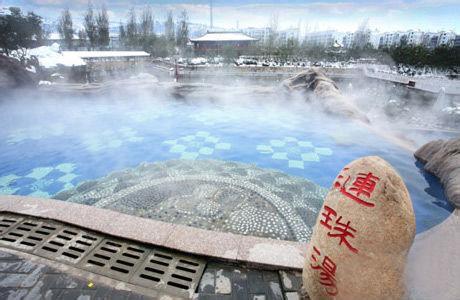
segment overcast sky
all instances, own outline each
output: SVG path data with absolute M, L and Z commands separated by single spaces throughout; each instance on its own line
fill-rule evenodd
M 285 1 L 261 0 L 214 0 L 214 25 L 219 27 L 234 28 L 239 22 L 239 28 L 268 26 L 271 15 L 277 14 L 280 28 L 296 27 L 300 24 L 303 32 L 307 27 L 311 31 L 315 30 L 337 29 L 341 31 L 354 31 L 363 22 L 368 19 L 370 28 L 385 31 L 419 29 L 424 31 L 453 30 L 460 33 L 460 0 L 382 0 L 378 1 L 318 0 L 309 1 L 301 0 Z M 168 10 L 173 10 L 176 16 L 184 9 L 188 11 L 191 22 L 209 24 L 209 1 L 193 0 L 189 1 L 143 0 L 122 0 L 102 1 L 92 0 L 93 5 L 98 9 L 103 3 L 107 6 L 112 23 L 118 23 L 125 20 L 128 9 L 133 6 L 140 11 L 146 5 L 150 5 L 154 12 L 156 20 L 163 21 Z M 87 6 L 88 0 L 0 0 L 0 6 L 18 6 L 27 11 L 32 10 L 41 15 L 48 21 L 56 20 L 62 8 L 70 8 L 76 23 L 81 23 L 83 13 Z

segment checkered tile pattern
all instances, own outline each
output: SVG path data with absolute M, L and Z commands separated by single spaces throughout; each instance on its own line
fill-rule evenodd
M 294 137 L 285 137 L 282 139 L 278 139 L 270 140 L 268 144 L 261 144 L 256 147 L 258 153 L 270 155 L 273 160 L 283 160 L 287 162 L 289 168 L 295 168 L 304 169 L 305 163 L 314 162 L 320 162 L 320 156 L 329 156 L 333 153 L 330 148 L 320 147 L 315 147 L 310 141 L 301 141 Z
M 60 191 L 74 187 L 74 180 L 80 176 L 74 173 L 75 165 L 71 163 L 63 163 L 55 166 L 39 167 L 33 169 L 28 173 L 22 176 L 11 174 L 0 177 L 0 194 L 16 194 L 34 196 L 48 198 Z
M 199 131 L 192 135 L 184 136 L 178 139 L 172 140 L 167 140 L 162 143 L 168 145 L 170 153 L 174 153 L 179 155 L 180 159 L 189 159 L 194 160 L 201 156 L 206 157 L 212 156 L 216 151 L 224 150 L 228 150 L 232 147 L 230 143 L 221 142 L 219 138 L 212 135 L 208 132 L 204 131 Z

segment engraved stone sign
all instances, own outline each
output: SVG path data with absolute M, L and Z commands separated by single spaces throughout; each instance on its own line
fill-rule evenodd
M 346 166 L 336 178 L 319 214 L 307 252 L 303 273 L 303 284 L 311 299 L 400 299 L 405 297 L 404 274 L 406 258 L 415 236 L 415 219 L 412 205 L 408 191 L 400 176 L 388 163 L 378 156 L 359 158 Z

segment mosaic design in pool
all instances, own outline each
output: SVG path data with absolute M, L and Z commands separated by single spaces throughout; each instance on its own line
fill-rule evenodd
M 170 146 L 169 153 L 175 153 L 180 154 L 180 159 L 196 159 L 200 156 L 210 156 L 217 150 L 229 150 L 232 144 L 228 143 L 219 142 L 220 138 L 216 137 L 205 131 L 199 131 L 194 134 L 185 136 L 178 139 L 164 141 L 163 143 Z
M 304 169 L 306 162 L 320 162 L 320 155 L 327 156 L 331 156 L 333 153 L 330 148 L 316 147 L 309 141 L 300 141 L 294 137 L 286 137 L 281 140 L 270 140 L 269 145 L 257 145 L 256 149 L 263 154 L 271 154 L 271 158 L 275 160 L 285 160 L 287 163 L 289 168 L 295 168 Z
M 307 180 L 272 170 L 258 168 L 253 165 L 211 160 L 174 160 L 155 164 L 142 164 L 137 168 L 116 172 L 98 180 L 85 182 L 78 187 L 57 194 L 54 198 L 116 210 L 133 215 L 206 229 L 287 240 L 308 241 L 327 190 Z
M 58 191 L 74 188 L 75 179 L 79 177 L 79 175 L 74 173 L 75 165 L 71 163 L 64 163 L 54 166 L 38 167 L 31 170 L 30 173 L 20 176 L 13 174 L 0 177 L 0 194 L 18 194 L 48 198 Z

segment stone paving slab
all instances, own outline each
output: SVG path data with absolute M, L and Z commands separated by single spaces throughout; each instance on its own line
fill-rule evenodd
M 32 255 L 21 253 L 8 249 L 0 248 L 0 299 L 84 299 L 157 299 L 162 296 L 154 291 L 148 291 L 148 293 L 140 293 L 131 289 L 124 283 L 115 281 L 111 279 L 99 277 L 97 275 L 85 272 L 80 270 L 72 272 L 68 267 L 56 267 L 58 263 L 50 262 L 44 259 L 33 257 Z
M 127 300 L 142 299 L 178 299 L 178 298 L 148 290 L 92 273 L 74 269 L 63 264 L 12 250 L 0 248 L 0 299 L 111 299 L 123 299 Z M 300 299 L 298 292 L 295 288 L 301 289 L 296 283 L 301 282 L 301 273 L 292 271 L 271 271 L 249 268 L 245 266 L 211 261 L 207 265 L 193 299 L 214 299 L 219 300 L 230 299 L 234 300 L 255 299 L 277 300 L 292 299 Z M 286 288 L 286 281 L 283 276 L 295 283 Z M 89 286 L 90 282 L 94 286 Z
M 255 266 L 271 267 L 276 269 L 294 269 L 301 270 L 303 266 L 302 262 L 306 251 L 306 243 L 301 243 L 275 240 L 215 231 L 211 231 L 132 216 L 101 208 L 56 200 L 10 195 L 0 196 L 0 211 L 22 214 L 51 219 L 114 236 L 186 252 L 193 254 L 222 259 L 229 261 L 249 263 Z
M 282 288 L 279 271 L 272 271 L 253 269 L 242 266 L 236 265 L 216 263 L 209 263 L 204 273 L 197 292 L 194 298 L 199 300 L 208 299 L 217 299 L 221 300 L 230 299 L 234 300 L 257 299 L 273 300 L 296 299 L 300 299 L 297 291 L 287 291 Z M 299 276 L 300 273 L 287 272 L 292 276 Z M 301 277 L 297 277 L 297 281 L 301 281 Z

